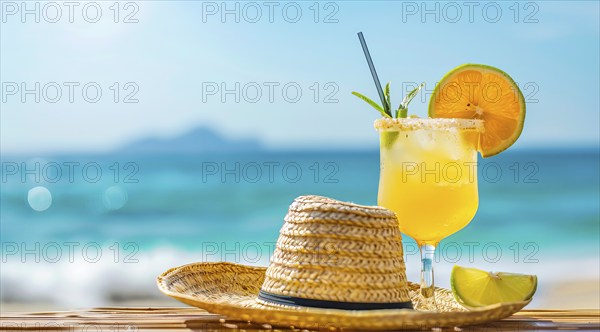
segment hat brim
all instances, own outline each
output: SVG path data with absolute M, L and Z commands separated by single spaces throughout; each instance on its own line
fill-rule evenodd
M 213 313 L 221 314 L 233 319 L 277 326 L 292 326 L 302 328 L 326 328 L 330 327 L 354 329 L 380 330 L 395 329 L 429 329 L 433 327 L 446 327 L 483 324 L 499 320 L 514 314 L 527 305 L 529 301 L 498 304 L 467 310 L 455 301 L 450 290 L 436 287 L 436 298 L 440 312 L 423 312 L 406 309 L 352 310 L 326 309 L 263 304 L 256 300 L 265 276 L 266 268 L 247 266 L 224 262 L 222 263 L 194 263 L 170 269 L 159 276 L 157 282 L 160 291 L 169 296 L 189 305 L 201 308 Z M 409 283 L 411 297 L 415 300 L 419 286 L 414 283 Z

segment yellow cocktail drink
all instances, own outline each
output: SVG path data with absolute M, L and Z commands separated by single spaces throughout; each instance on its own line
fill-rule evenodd
M 375 126 L 380 132 L 380 163 L 381 167 L 378 197 L 378 204 L 395 212 L 398 219 L 401 232 L 411 236 L 419 245 L 421 256 L 421 283 L 419 299 L 414 307 L 418 310 L 437 311 L 434 293 L 433 261 L 435 248 L 442 239 L 456 232 L 468 224 L 474 216 L 478 207 L 477 170 L 477 152 L 483 124 L 482 120 L 441 118 L 433 119 L 407 118 L 385 118 L 376 121 Z
M 380 145 L 381 168 L 378 199 L 378 204 L 395 212 L 398 218 L 401 231 L 415 239 L 420 246 L 427 244 L 435 247 L 441 240 L 466 226 L 476 213 L 478 206 L 477 177 L 477 149 L 482 121 L 462 119 L 429 119 L 410 118 L 406 119 L 382 119 L 375 122 L 381 136 Z

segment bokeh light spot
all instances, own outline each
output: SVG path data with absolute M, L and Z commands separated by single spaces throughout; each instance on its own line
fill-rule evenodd
M 103 202 L 105 207 L 110 210 L 117 210 L 123 207 L 126 203 L 128 199 L 127 192 L 122 188 L 118 186 L 111 186 L 105 190 L 103 197 Z
M 28 191 L 27 199 L 30 206 L 33 210 L 41 212 L 47 210 L 51 206 L 52 202 L 52 195 L 50 191 L 46 188 L 42 186 L 38 186 L 33 188 Z

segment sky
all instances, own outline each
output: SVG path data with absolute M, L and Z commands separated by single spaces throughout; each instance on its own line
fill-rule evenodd
M 463 63 L 484 63 L 503 69 L 520 85 L 528 105 L 524 132 L 514 148 L 599 146 L 600 9 L 598 1 L 502 2 L 414 2 L 410 1 L 292 2 L 224 2 L 172 1 L 98 2 L 53 2 L 0 2 L 0 76 L 2 95 L 0 117 L 0 147 L 3 153 L 106 152 L 143 137 L 173 137 L 200 126 L 209 127 L 230 138 L 255 137 L 271 148 L 346 149 L 377 148 L 378 136 L 372 126 L 379 113 L 350 94 L 355 90 L 377 99 L 377 94 L 356 34 L 363 31 L 381 81 L 392 81 L 392 102 L 397 105 L 408 88 L 419 82 L 426 82 L 425 92 L 412 102 L 409 113 L 425 117 L 431 90 L 446 72 Z

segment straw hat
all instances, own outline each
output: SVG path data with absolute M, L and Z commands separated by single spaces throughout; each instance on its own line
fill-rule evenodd
M 440 313 L 412 311 L 411 299 L 416 299 L 419 286 L 406 280 L 401 238 L 397 220 L 393 212 L 383 208 L 356 205 L 318 196 L 300 196 L 291 204 L 268 268 L 252 267 L 229 263 L 197 263 L 170 269 L 157 278 L 158 287 L 164 293 L 185 303 L 238 320 L 275 325 L 308 328 L 336 327 L 341 328 L 374 329 L 423 328 L 453 326 L 491 322 L 508 316 L 522 309 L 528 302 L 500 304 L 467 311 L 454 300 L 451 291 L 438 288 L 436 294 Z

